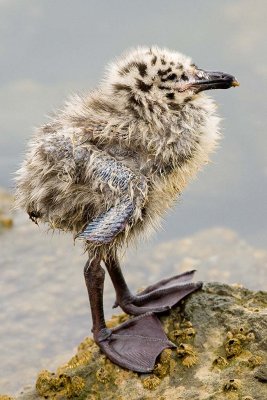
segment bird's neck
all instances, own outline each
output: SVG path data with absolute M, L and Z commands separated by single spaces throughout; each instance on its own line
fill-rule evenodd
M 156 116 L 152 123 L 148 123 L 148 128 L 142 138 L 149 153 L 154 155 L 155 163 L 157 167 L 163 170 L 168 171 L 174 168 L 181 167 L 193 159 L 195 154 L 204 148 L 212 147 L 217 135 L 217 125 L 211 123 L 214 116 L 214 105 L 210 100 L 204 98 L 179 106 L 176 111 L 170 110 Z M 207 137 L 210 142 L 207 146 Z
M 111 143 L 117 144 L 120 148 L 128 147 L 134 154 L 137 154 L 154 170 L 166 172 L 177 168 L 184 167 L 185 164 L 191 163 L 201 154 L 201 162 L 205 163 L 208 159 L 208 155 L 213 149 L 218 138 L 218 124 L 219 120 L 215 113 L 216 107 L 213 101 L 205 95 L 200 95 L 191 101 L 178 106 L 174 109 L 166 108 L 160 112 L 154 112 L 147 118 L 135 116 L 125 110 L 116 109 L 116 104 L 112 103 L 112 107 L 105 97 L 96 97 L 97 101 L 91 98 L 89 106 L 91 117 L 91 121 L 95 120 L 96 126 L 104 126 L 99 130 L 94 130 L 93 135 L 95 140 L 108 145 Z

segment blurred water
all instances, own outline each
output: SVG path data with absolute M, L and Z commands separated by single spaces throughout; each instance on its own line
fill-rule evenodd
M 235 0 L 170 1 L 146 0 L 101 2 L 94 0 L 79 0 L 75 2 L 45 0 L 27 0 L 23 2 L 2 0 L 0 4 L 0 50 L 1 54 L 0 95 L 0 186 L 12 188 L 12 176 L 22 159 L 26 141 L 30 137 L 33 127 L 45 121 L 44 115 L 60 105 L 70 92 L 91 89 L 101 77 L 104 65 L 126 48 L 139 44 L 164 46 L 179 50 L 191 56 L 198 65 L 207 69 L 220 70 L 234 74 L 242 84 L 237 90 L 211 92 L 218 102 L 220 114 L 223 118 L 224 139 L 211 164 L 199 176 L 185 192 L 176 208 L 164 222 L 162 231 L 153 239 L 153 243 L 161 243 L 174 237 L 182 237 L 213 226 L 230 227 L 257 247 L 265 247 L 267 242 L 267 184 L 267 137 L 266 132 L 267 56 L 266 33 L 267 3 L 263 0 Z M 45 357 L 50 360 L 72 348 L 89 329 L 89 321 L 84 319 L 86 292 L 82 293 L 82 298 L 73 298 L 83 285 L 81 271 L 75 270 L 75 280 L 71 278 L 72 265 L 82 266 L 84 259 L 79 248 L 71 248 L 71 237 L 40 239 L 38 230 L 28 227 L 26 220 L 17 219 L 17 238 L 10 234 L 1 237 L 0 265 L 3 278 L 1 288 L 4 310 L 1 315 L 1 364 L 4 369 L 1 390 L 16 390 L 26 378 L 32 377 L 40 366 L 52 366 L 51 361 L 46 364 Z M 55 285 L 49 286 L 51 272 L 55 258 L 59 260 Z M 35 326 L 38 314 L 43 315 L 48 332 L 41 331 Z M 140 264 L 135 271 L 136 282 L 145 274 Z M 64 276 L 66 259 L 71 264 Z M 51 325 L 55 336 L 48 340 Z M 72 333 L 76 323 L 78 335 Z M 67 308 L 71 300 L 75 306 Z M 38 353 L 43 361 L 38 364 Z M 50 291 L 59 290 L 51 296 Z M 55 297 L 60 305 L 55 306 Z

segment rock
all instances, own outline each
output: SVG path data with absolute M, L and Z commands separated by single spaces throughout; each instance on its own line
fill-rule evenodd
M 86 338 L 79 346 L 77 352 L 66 364 L 59 367 L 55 373 L 44 370 L 39 373 L 35 387 L 20 394 L 17 398 L 21 400 L 31 400 L 45 398 L 60 400 L 71 398 L 93 400 L 150 400 L 154 399 L 165 400 L 169 399 L 176 400 L 262 400 L 266 399 L 267 361 L 267 316 L 266 312 L 267 300 L 267 293 L 260 291 L 254 292 L 237 285 L 230 285 L 215 283 L 209 283 L 201 290 L 192 294 L 167 315 L 160 317 L 167 336 L 178 346 L 176 350 L 167 349 L 160 356 L 153 373 L 146 375 L 124 370 L 110 362 L 99 350 L 92 338 Z M 123 315 L 115 316 L 109 321 L 109 327 L 114 326 L 126 320 L 129 316 Z
M 4 189 L 0 188 L 0 232 L 2 228 L 3 229 L 10 228 L 14 225 L 13 224 L 12 209 L 14 201 L 14 200 L 13 196 L 6 191 Z
M 0 395 L 0 400 L 12 400 L 15 398 L 8 396 L 10 395 Z
M 77 242 L 72 246 L 72 235 L 47 232 L 44 226 L 39 227 L 30 221 L 26 213 L 16 212 L 14 216 L 14 225 L 12 229 L 4 229 L 0 237 L 1 244 L 0 259 L 1 280 L 0 285 L 0 302 L 1 306 L 0 321 L 1 352 L 0 375 L 0 393 L 16 394 L 24 383 L 32 385 L 36 378 L 36 372 L 42 369 L 54 369 L 72 356 L 74 348 L 91 329 L 91 320 L 88 310 L 88 298 L 84 282 L 82 269 L 87 257 L 83 252 L 82 244 Z M 235 232 L 224 228 L 211 228 L 182 239 L 177 238 L 155 245 L 147 243 L 134 251 L 129 252 L 122 264 L 127 282 L 133 291 L 162 279 L 190 269 L 197 269 L 196 279 L 204 281 L 220 281 L 230 284 L 239 283 L 253 290 L 267 290 L 267 249 L 259 249 L 248 243 Z M 110 318 L 115 295 L 109 276 L 106 277 L 104 303 L 106 317 Z

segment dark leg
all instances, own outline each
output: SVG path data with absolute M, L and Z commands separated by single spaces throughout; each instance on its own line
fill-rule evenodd
M 107 329 L 104 317 L 103 304 L 103 294 L 104 286 L 105 272 L 100 264 L 101 259 L 97 256 L 91 260 L 88 260 L 84 268 L 84 275 L 88 293 L 91 311 L 93 325 L 92 330 L 94 338 L 97 343 L 111 335 L 111 330 Z
M 155 284 L 150 286 L 142 292 L 134 296 L 130 291 L 124 279 L 117 257 L 110 254 L 105 262 L 108 271 L 114 286 L 117 296 L 115 304 L 115 307 L 119 305 L 127 313 L 134 315 L 140 315 L 149 312 L 154 312 L 158 313 L 166 311 L 176 304 L 187 295 L 197 290 L 202 286 L 202 282 L 193 283 L 189 282 L 192 280 L 195 271 L 190 271 L 161 281 Z
M 103 293 L 105 273 L 100 264 L 101 259 L 97 256 L 86 263 L 84 270 L 85 280 L 88 292 L 92 315 L 93 325 L 92 329 L 95 341 L 110 360 L 124 368 L 139 372 L 149 372 L 153 369 L 157 356 L 166 348 L 175 347 L 167 338 L 157 317 L 153 314 L 146 314 L 132 319 L 111 330 L 106 327 L 103 309 Z

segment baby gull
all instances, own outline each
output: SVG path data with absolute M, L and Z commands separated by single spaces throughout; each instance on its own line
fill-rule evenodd
M 194 270 L 160 281 L 135 295 L 130 291 L 120 268 L 119 256 L 129 243 L 157 228 L 162 217 L 175 202 L 187 184 L 207 161 L 219 138 L 218 118 L 215 103 L 202 92 L 212 89 L 225 89 L 239 85 L 234 77 L 226 73 L 206 71 L 197 67 L 189 58 L 177 52 L 166 49 L 140 47 L 124 54 L 109 66 L 103 79 L 98 88 L 88 94 L 73 96 L 60 111 L 53 115 L 50 121 L 38 129 L 29 144 L 27 156 L 17 175 L 17 186 L 16 199 L 17 205 L 27 211 L 32 222 L 45 222 L 53 229 L 73 232 L 74 236 L 83 240 L 89 257 L 84 269 L 84 274 L 90 302 L 93 324 L 92 331 L 96 342 L 109 359 L 121 366 L 137 372 L 148 372 L 152 370 L 156 359 L 163 349 L 174 346 L 167 338 L 156 314 L 165 312 L 189 294 L 201 288 L 202 282 L 192 283 Z M 108 329 L 105 322 L 103 308 L 103 290 L 105 273 L 101 263 L 105 265 L 114 286 L 116 297 L 116 305 L 134 317 L 114 329 Z

